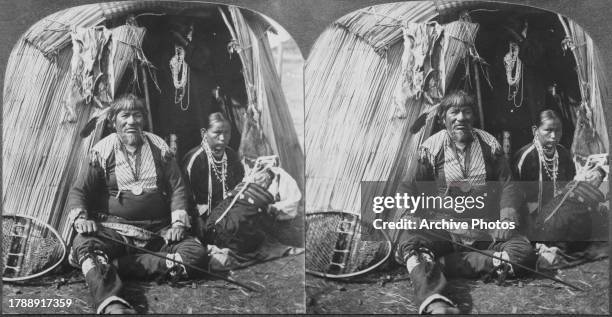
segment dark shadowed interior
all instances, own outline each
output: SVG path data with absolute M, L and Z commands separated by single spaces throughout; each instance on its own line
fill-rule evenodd
M 237 152 L 240 144 L 240 119 L 235 118 L 240 113 L 244 113 L 247 98 L 242 70 L 242 64 L 238 54 L 229 52 L 228 46 L 232 41 L 231 35 L 216 6 L 207 9 L 190 10 L 181 15 L 171 15 L 160 13 L 136 15 L 137 24 L 147 29 L 142 46 L 145 55 L 155 68 L 150 68 L 157 83 L 148 76 L 148 89 L 153 126 L 152 132 L 163 137 L 169 142 L 171 133 L 177 136 L 178 153 L 179 160 L 188 151 L 201 142 L 200 129 L 206 127 L 208 115 L 221 110 L 232 122 L 232 137 L 229 145 Z M 186 91 L 181 102 L 175 103 L 175 91 L 169 62 L 175 54 L 175 44 L 186 39 L 191 25 L 193 25 L 192 39 L 185 51 L 185 58 L 189 67 L 189 74 Z M 134 73 L 128 69 L 122 81 L 118 95 L 129 92 L 135 93 L 144 98 L 143 82 L 134 82 Z M 106 22 L 108 28 L 124 24 L 126 16 Z M 142 81 L 142 70 L 138 69 L 138 81 Z M 226 10 L 226 17 L 231 18 L 230 14 Z M 181 34 L 182 39 L 176 35 Z
M 511 153 L 515 153 L 521 146 L 530 142 L 533 138 L 531 127 L 537 124 L 539 111 L 550 108 L 559 114 L 563 122 L 563 133 L 561 144 L 567 148 L 571 147 L 574 134 L 576 117 L 571 114 L 576 112 L 581 100 L 575 60 L 571 51 L 564 51 L 560 44 L 566 36 L 557 14 L 531 8 L 520 9 L 514 6 L 511 14 L 501 6 L 496 8 L 468 11 L 472 21 L 480 25 L 476 41 L 476 51 L 489 64 L 483 67 L 486 75 L 480 75 L 480 81 L 485 127 L 480 127 L 478 121 L 475 125 L 497 136 L 501 141 L 503 131 L 509 131 L 511 135 Z M 524 48 L 519 52 L 519 57 L 523 63 L 523 77 L 522 87 L 517 94 L 517 99 L 509 98 L 508 86 L 503 59 L 509 50 L 508 43 L 512 37 L 504 28 L 511 28 L 520 34 L 525 21 L 528 25 Z M 465 64 L 460 64 L 451 85 L 451 89 L 464 89 L 476 93 L 473 68 L 466 77 Z M 461 14 L 457 11 L 454 18 Z

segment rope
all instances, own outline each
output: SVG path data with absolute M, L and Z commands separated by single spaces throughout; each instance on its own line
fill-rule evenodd
M 474 47 L 474 45 L 472 43 L 460 38 L 456 36 L 451 34 L 450 36 L 449 34 L 449 38 L 455 39 L 458 40 L 458 41 L 463 43 L 470 48 Z
M 70 28 L 72 25 L 52 19 L 47 17 L 48 18 L 43 18 L 43 20 L 45 20 L 59 24 L 66 26 L 68 28 Z
M 65 28 L 63 29 L 51 28 L 44 28 L 43 30 L 47 31 L 58 32 L 65 32 L 69 29 Z
M 138 18 L 142 16 L 164 16 L 167 14 L 165 13 L 143 13 L 136 15 L 135 18 Z
M 468 11 L 469 15 L 470 14 L 473 12 L 498 12 L 501 10 L 497 9 L 476 9 Z
M 374 9 L 372 8 L 368 9 L 365 9 L 358 12 L 361 13 L 377 16 L 394 20 L 400 23 L 401 25 L 402 21 L 402 20 L 396 18 L 391 16 L 381 14 L 374 12 L 369 11 Z

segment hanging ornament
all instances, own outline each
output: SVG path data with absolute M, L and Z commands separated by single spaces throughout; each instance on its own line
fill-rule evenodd
M 170 68 L 172 76 L 173 83 L 175 90 L 175 95 L 174 104 L 180 104 L 182 110 L 187 110 L 189 106 L 188 81 L 189 73 L 189 69 L 187 64 L 185 61 L 185 51 L 183 47 L 175 44 L 175 55 L 171 58 L 170 63 Z M 186 91 L 187 93 L 187 102 L 185 107 L 183 101 Z
M 216 159 L 212 153 L 207 141 L 204 139 L 201 145 L 204 150 L 207 157 L 209 174 L 209 181 L 211 186 L 212 186 L 212 173 L 221 184 L 222 184 L 223 196 L 224 199 L 228 196 L 229 190 L 227 186 L 228 164 L 227 153 L 225 152 L 220 160 Z M 211 201 L 212 191 L 209 191 L 209 202 Z
M 227 45 L 227 49 L 229 56 L 230 61 L 231 59 L 233 54 L 238 52 L 239 50 L 239 45 L 237 41 L 235 40 L 231 40 Z
M 513 101 L 513 107 L 510 112 L 513 112 L 522 106 L 523 100 L 523 64 L 519 57 L 519 46 L 514 42 L 509 42 L 509 51 L 504 57 L 504 64 L 506 72 L 506 77 L 508 85 L 508 94 L 507 101 Z M 517 97 L 520 91 L 520 98 L 517 103 Z
M 185 111 L 188 110 L 190 102 L 189 89 L 189 67 L 185 60 L 185 48 L 179 45 L 175 45 L 175 53 L 169 62 L 175 93 L 174 104 L 180 104 L 181 110 Z M 192 41 L 193 35 L 193 26 L 192 24 L 186 37 L 189 43 Z M 186 93 L 187 97 L 187 101 L 184 105 L 183 100 Z
M 540 142 L 534 137 L 534 144 L 536 149 L 538 153 L 538 157 L 541 166 L 545 172 L 549 179 L 553 181 L 553 195 L 557 195 L 559 190 L 557 187 L 557 181 L 559 173 L 559 157 L 558 152 L 556 148 L 552 157 L 547 156 L 544 151 Z

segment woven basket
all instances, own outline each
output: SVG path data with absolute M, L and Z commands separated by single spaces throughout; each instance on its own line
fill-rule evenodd
M 387 234 L 381 230 L 376 230 L 365 235 L 359 216 L 351 213 L 331 211 L 332 212 L 322 212 L 310 213 L 306 215 L 306 273 L 329 278 L 345 278 L 352 277 L 369 272 L 379 266 L 387 260 L 391 254 L 392 244 Z

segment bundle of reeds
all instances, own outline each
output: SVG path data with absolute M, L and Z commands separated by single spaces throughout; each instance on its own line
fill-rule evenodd
M 460 61 L 469 57 L 470 50 L 475 50 L 475 41 L 479 26 L 479 24 L 461 21 L 456 21 L 444 25 L 444 32 L 442 40 L 440 62 L 439 68 L 442 72 L 440 77 L 441 81 L 441 86 L 445 92 L 449 84 L 447 81 L 453 78 L 454 73 Z
M 112 35 L 110 48 L 108 76 L 111 85 L 110 90 L 112 99 L 115 98 L 114 93 L 117 89 L 126 70 L 137 57 L 144 57 L 142 51 L 141 45 L 146 32 L 146 28 L 128 25 L 124 25 L 116 28 L 112 29 Z M 137 72 L 134 78 L 138 77 Z

